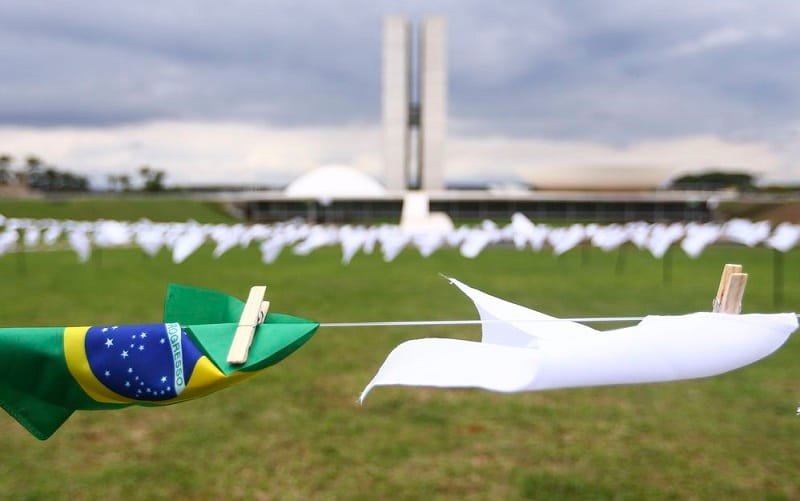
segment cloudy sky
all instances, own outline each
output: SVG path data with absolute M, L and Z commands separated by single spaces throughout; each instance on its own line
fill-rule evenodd
M 33 153 L 58 166 L 104 178 L 109 173 L 132 172 L 143 163 L 165 169 L 172 183 L 244 182 L 279 183 L 317 165 L 344 164 L 381 177 L 380 90 L 380 45 L 382 16 L 395 12 L 417 19 L 438 13 L 448 20 L 449 96 L 447 178 L 452 179 L 521 178 L 535 181 L 536 173 L 577 165 L 625 165 L 678 172 L 718 166 L 747 169 L 775 179 L 800 179 L 800 1 L 737 0 L 504 1 L 233 1 L 222 2 L 171 0 L 132 2 L 3 0 L 0 6 L 0 151 L 20 158 Z

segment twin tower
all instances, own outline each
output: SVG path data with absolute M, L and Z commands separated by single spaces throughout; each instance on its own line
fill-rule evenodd
M 383 121 L 384 177 L 386 188 L 390 190 L 404 190 L 410 188 L 419 188 L 425 190 L 444 190 L 444 146 L 446 133 L 447 93 L 447 68 L 445 22 L 443 17 L 424 18 L 418 31 L 416 58 L 412 41 L 412 29 L 408 20 L 400 16 L 387 16 L 384 20 L 382 66 L 382 109 Z

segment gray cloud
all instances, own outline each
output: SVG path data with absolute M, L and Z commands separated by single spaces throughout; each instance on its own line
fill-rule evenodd
M 199 2 L 177 1 L 122 3 L 91 0 L 42 4 L 9 0 L 0 3 L 0 123 L 11 125 L 103 125 L 160 120 L 244 120 L 288 126 L 379 123 L 380 20 L 385 13 L 402 13 L 416 18 L 429 13 L 443 13 L 448 19 L 450 78 L 450 114 L 462 135 L 498 134 L 601 141 L 622 145 L 643 139 L 708 134 L 729 138 L 761 139 L 778 136 L 798 121 L 800 68 L 795 60 L 800 49 L 800 4 L 790 0 L 758 2 L 735 0 L 715 2 L 618 0 L 614 2 L 543 2 L 415 1 Z

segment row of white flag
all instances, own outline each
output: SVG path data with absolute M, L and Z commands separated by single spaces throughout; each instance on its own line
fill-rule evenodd
M 82 263 L 89 259 L 93 247 L 104 248 L 136 245 L 152 257 L 163 248 L 168 249 L 175 263 L 181 263 L 206 243 L 214 243 L 213 255 L 216 259 L 232 248 L 258 245 L 265 263 L 273 263 L 286 247 L 297 255 L 306 255 L 322 247 L 341 246 L 343 264 L 349 263 L 358 252 L 370 254 L 379 248 L 385 261 L 393 261 L 406 247 L 414 247 L 426 258 L 442 247 L 458 248 L 462 256 L 475 259 L 486 247 L 494 245 L 512 245 L 519 250 L 541 251 L 547 248 L 560 255 L 580 245 L 588 244 L 609 252 L 629 242 L 640 249 L 645 249 L 657 258 L 663 257 L 670 247 L 678 244 L 690 257 L 698 257 L 707 246 L 717 243 L 734 243 L 749 246 L 764 245 L 785 253 L 800 243 L 800 225 L 782 223 L 774 227 L 769 222 L 734 219 L 724 223 L 691 223 L 653 224 L 642 222 L 604 225 L 594 224 L 576 224 L 560 227 L 534 223 L 521 213 L 513 214 L 510 224 L 502 226 L 488 220 L 477 226 L 466 226 L 445 230 L 415 230 L 396 225 L 385 224 L 374 226 L 308 224 L 299 220 L 273 224 L 201 224 L 196 222 L 156 223 L 146 220 L 135 222 L 104 220 L 94 222 L 46 219 L 0 218 L 0 255 L 16 250 L 49 247 L 64 241 L 75 251 Z

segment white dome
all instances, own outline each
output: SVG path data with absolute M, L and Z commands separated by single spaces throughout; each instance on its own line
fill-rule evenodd
M 371 177 L 355 169 L 341 166 L 328 166 L 315 169 L 302 175 L 290 183 L 285 190 L 285 195 L 293 197 L 324 198 L 371 197 L 386 195 L 383 186 Z

